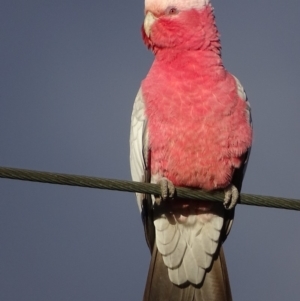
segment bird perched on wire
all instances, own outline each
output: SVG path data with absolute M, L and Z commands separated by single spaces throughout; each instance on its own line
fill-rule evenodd
M 241 82 L 224 68 L 221 58 L 221 45 L 212 7 L 209 0 L 145 0 L 145 17 L 142 29 L 143 40 L 147 47 L 153 51 L 155 59 L 146 77 L 142 82 L 134 103 L 131 122 L 130 147 L 130 160 L 132 177 L 134 181 L 157 183 L 161 186 L 161 195 L 153 196 L 136 194 L 143 221 L 146 239 L 152 255 L 143 301 L 228 301 L 232 299 L 222 244 L 230 231 L 234 215 L 234 208 L 239 199 L 239 195 L 249 155 L 252 139 L 250 108 Z M 177 199 L 174 186 L 197 188 L 207 191 L 224 190 L 224 204 L 199 200 Z

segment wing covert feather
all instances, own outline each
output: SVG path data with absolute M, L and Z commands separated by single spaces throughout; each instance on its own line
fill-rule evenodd
M 131 174 L 133 181 L 144 182 L 146 163 L 145 155 L 147 147 L 148 142 L 147 135 L 147 120 L 145 114 L 145 106 L 143 98 L 141 89 L 140 88 L 135 99 L 131 119 L 130 144 L 130 162 Z M 144 198 L 143 194 L 136 193 L 138 205 L 141 212 L 142 202 L 143 198 Z

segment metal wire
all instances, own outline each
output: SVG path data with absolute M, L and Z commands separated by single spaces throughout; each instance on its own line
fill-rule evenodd
M 157 184 L 143 183 L 130 181 L 110 179 L 68 174 L 55 173 L 38 171 L 4 167 L 0 167 L 0 178 L 7 178 L 12 179 L 46 183 L 64 185 L 113 190 L 144 193 L 155 194 L 160 195 L 160 188 Z M 246 194 L 241 194 L 240 204 L 248 205 L 295 210 L 300 211 L 300 200 L 258 195 Z M 223 202 L 224 198 L 224 193 L 221 191 L 217 191 L 210 193 L 195 189 L 176 187 L 176 196 L 182 198 L 207 200 L 210 201 L 216 201 Z

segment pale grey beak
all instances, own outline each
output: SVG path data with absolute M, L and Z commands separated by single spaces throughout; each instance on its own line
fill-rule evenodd
M 147 36 L 149 38 L 151 30 L 151 28 L 153 24 L 157 19 L 151 12 L 147 12 L 147 13 L 144 20 L 144 29 Z

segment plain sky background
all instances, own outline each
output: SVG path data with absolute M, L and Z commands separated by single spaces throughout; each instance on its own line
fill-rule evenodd
M 5 166 L 130 180 L 129 163 L 129 136 L 130 118 L 134 97 L 153 60 L 153 55 L 144 47 L 139 30 L 143 21 L 143 0 L 75 0 L 71 1 L 61 0 L 0 0 L 0 166 Z M 141 221 L 133 194 L 0 179 L 0 300 L 7 301 L 87 301 L 141 300 L 145 284 L 150 255 L 145 243 Z M 299 97 L 300 75 L 300 6 L 298 0 L 230 1 L 217 0 L 213 2 L 223 47 L 223 58 L 226 68 L 238 77 L 246 89 L 251 104 L 255 131 L 253 148 L 242 192 L 300 199 L 300 108 Z M 225 244 L 225 249 L 234 301 L 298 301 L 300 297 L 300 212 L 238 205 L 233 230 Z

